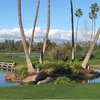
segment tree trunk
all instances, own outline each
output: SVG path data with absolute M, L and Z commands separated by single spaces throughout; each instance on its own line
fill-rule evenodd
M 47 29 L 46 29 L 46 35 L 43 42 L 43 49 L 42 52 L 44 52 L 42 53 L 40 58 L 42 61 L 41 63 L 43 63 L 43 59 L 42 58 L 44 58 L 44 54 L 46 49 L 46 44 L 47 44 L 48 36 L 49 35 L 49 30 L 50 30 L 50 0 L 48 0 L 47 8 L 48 8 L 47 14 L 49 15 L 47 16 Z M 42 57 L 42 58 L 41 57 Z
M 93 18 L 92 21 L 92 27 L 91 38 L 91 43 L 93 39 Z
M 32 34 L 31 38 L 29 42 L 29 55 L 31 53 L 33 42 L 35 30 L 37 21 L 39 10 L 40 4 L 40 0 L 38 0 L 38 3 L 36 11 L 36 15 L 34 20 L 33 31 L 32 29 Z
M 91 44 L 90 48 L 82 64 L 82 67 L 85 69 L 89 60 L 93 50 L 96 43 L 99 37 L 100 33 L 100 27 L 92 43 Z
M 74 35 L 76 35 L 75 38 L 75 51 L 76 53 L 77 45 L 77 36 L 78 30 L 79 20 L 79 16 L 77 22 L 76 34 Z
M 31 73 L 35 72 L 35 69 L 33 68 L 31 60 L 29 54 L 27 46 L 26 39 L 23 26 L 22 22 L 21 9 L 21 0 L 18 0 L 18 16 L 20 29 L 21 34 L 22 38 L 22 41 L 24 49 L 26 59 L 27 69 L 28 67 L 28 72 Z
M 71 8 L 71 18 L 72 30 L 72 61 L 76 60 L 75 59 L 75 53 L 74 40 L 74 22 L 73 9 L 73 5 L 72 0 L 70 0 Z
M 95 27 L 96 23 L 95 25 L 96 21 L 94 18 L 94 38 L 95 36 L 95 28 L 96 26 Z

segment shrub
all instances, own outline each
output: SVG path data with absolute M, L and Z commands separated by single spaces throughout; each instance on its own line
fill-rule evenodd
M 59 69 L 69 67 L 69 63 L 67 62 L 59 61 L 55 61 L 53 62 L 45 62 L 42 64 L 38 64 L 37 63 L 36 68 L 41 68 L 39 69 L 46 68 L 50 68 Z
M 75 61 L 73 62 L 69 62 L 70 64 L 69 63 L 70 67 L 72 67 L 78 69 L 80 69 L 82 67 L 80 62 L 79 61 Z
M 19 69 L 19 73 L 20 77 L 24 77 L 28 74 L 28 70 L 27 67 L 22 67 Z
M 54 84 L 63 84 L 70 83 L 72 81 L 70 79 L 64 76 L 65 77 L 59 77 L 55 80 Z
M 52 61 L 53 61 L 56 60 L 54 61 L 59 60 L 65 61 L 69 60 L 71 53 L 71 48 L 69 44 L 65 44 L 61 46 L 57 46 L 51 49 L 52 50 L 48 52 L 48 58 Z

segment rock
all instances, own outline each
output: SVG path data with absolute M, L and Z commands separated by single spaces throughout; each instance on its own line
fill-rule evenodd
M 48 76 L 46 72 L 45 71 L 41 71 L 38 73 L 38 77 L 37 75 L 36 80 L 37 82 L 43 80 Z
M 92 73 L 94 77 L 95 78 L 96 78 L 100 77 L 100 72 L 96 72 L 96 71 Z
M 48 83 L 52 83 L 55 79 L 56 78 L 47 77 L 46 79 L 38 82 L 37 85 L 42 84 Z
M 47 73 L 44 71 L 40 71 L 39 73 L 34 75 L 28 76 L 22 80 L 22 83 L 26 83 L 35 84 L 39 81 L 43 80 L 47 77 Z
M 7 80 L 14 80 L 12 79 L 16 78 L 16 74 L 15 73 L 11 73 L 5 76 L 6 81 Z
M 43 70 L 49 75 L 53 74 L 54 72 L 55 74 L 55 69 L 51 68 Z
M 32 75 L 34 76 L 29 76 L 23 79 L 22 82 L 22 83 L 26 83 L 35 82 L 38 75 Z

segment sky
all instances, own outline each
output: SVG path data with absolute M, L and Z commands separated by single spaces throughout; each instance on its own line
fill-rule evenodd
M 71 30 L 70 7 L 70 0 L 50 0 L 51 2 L 51 25 L 50 34 L 49 38 L 52 40 L 63 41 L 69 41 L 71 38 Z M 0 41 L 2 41 L 6 39 L 13 39 L 18 40 L 16 39 L 21 39 L 20 33 L 19 30 L 18 17 L 17 4 L 17 0 L 1 0 L 0 5 Z M 27 39 L 28 38 L 31 36 L 31 32 L 35 15 L 36 11 L 36 7 L 37 3 L 38 0 L 21 0 L 22 2 L 22 11 L 23 23 L 26 35 Z M 40 8 L 39 13 L 37 24 L 37 26 L 35 34 L 35 40 L 39 41 L 40 40 L 45 36 L 45 31 L 47 24 L 46 22 L 47 18 L 47 0 L 41 0 Z M 89 16 L 90 8 L 91 4 L 96 3 L 100 6 L 100 0 L 73 0 L 74 9 L 74 13 L 76 9 L 81 8 L 83 12 L 83 16 L 80 18 L 79 29 L 82 29 L 84 21 L 85 22 L 87 22 L 89 26 L 91 25 L 91 21 L 88 16 Z M 100 10 L 98 14 L 98 18 L 96 21 L 96 32 L 99 27 L 100 21 Z M 76 30 L 76 23 L 77 19 L 78 18 L 74 17 L 74 24 Z M 80 38 L 77 39 L 81 40 L 80 33 L 79 35 Z

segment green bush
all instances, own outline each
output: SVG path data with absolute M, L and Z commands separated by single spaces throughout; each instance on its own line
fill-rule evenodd
M 52 61 L 60 60 L 65 61 L 69 60 L 70 58 L 71 52 L 71 48 L 69 42 L 68 44 L 60 45 L 61 46 L 56 46 L 49 51 L 48 54 L 48 58 Z
M 21 77 L 25 77 L 28 73 L 28 71 L 27 67 L 21 67 L 19 70 L 19 74 Z
M 47 62 L 42 63 L 44 64 L 36 64 L 35 67 L 41 69 L 52 68 L 57 69 L 66 68 L 70 67 L 76 69 L 80 69 L 81 67 L 81 63 L 78 61 L 71 62 L 69 61 L 70 62 L 58 61 L 51 62 L 47 61 Z
M 70 79 L 64 76 L 65 77 L 59 77 L 55 80 L 54 84 L 63 84 L 70 83 L 72 81 Z
M 75 61 L 73 62 L 69 62 L 69 66 L 74 68 L 78 69 L 82 68 L 81 63 L 79 61 Z
M 52 68 L 57 69 L 69 67 L 69 63 L 67 62 L 59 61 L 56 61 L 52 62 L 45 62 L 42 64 L 37 64 L 36 67 L 37 68 L 41 69 L 46 68 Z

